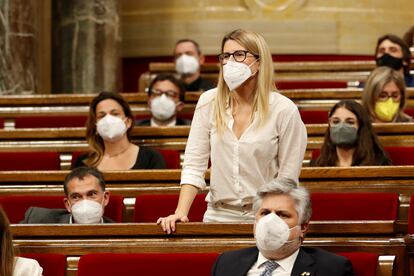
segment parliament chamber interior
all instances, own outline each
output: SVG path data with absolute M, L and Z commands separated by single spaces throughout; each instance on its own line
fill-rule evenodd
M 267 62 L 273 71 L 267 73 L 277 94 L 294 106 L 307 137 L 303 145 L 303 158 L 299 159 L 298 186 L 309 190 L 313 210 L 302 246 L 319 248 L 349 259 L 356 275 L 371 276 L 414 275 L 414 120 L 414 55 L 414 2 L 409 0 L 387 1 L 333 1 L 299 0 L 286 1 L 146 0 L 91 0 L 79 1 L 57 0 L 6 0 L 0 3 L 1 26 L 0 97 L 0 204 L 8 218 L 16 256 L 35 259 L 42 268 L 45 276 L 106 275 L 219 275 L 216 260 L 223 252 L 256 246 L 254 231 L 258 221 L 204 222 L 221 183 L 209 185 L 225 174 L 229 177 L 256 161 L 257 155 L 274 150 L 258 145 L 246 153 L 249 160 L 234 167 L 221 167 L 218 173 L 211 169 L 230 159 L 228 150 L 215 150 L 215 131 L 207 131 L 212 138 L 204 145 L 204 141 L 189 143 L 189 135 L 197 138 L 196 127 L 207 128 L 203 99 L 212 94 L 210 89 L 190 89 L 197 79 L 211 83 L 214 89 L 231 93 L 227 106 L 237 101 L 236 88 L 230 88 L 224 67 L 232 61 L 236 64 L 256 58 L 255 62 L 243 68 L 248 71 L 247 82 L 264 75 L 262 65 Z M 335 165 L 320 165 L 326 156 L 328 140 L 333 137 L 334 106 L 340 102 L 355 102 L 364 109 L 367 120 L 357 117 L 359 128 L 366 124 L 373 141 L 379 144 L 387 163 L 352 162 L 349 166 Z M 99 220 L 110 218 L 110 223 L 77 224 L 69 209 L 75 206 L 67 195 L 66 178 L 79 162 L 101 170 L 110 197 Z M 381 107 L 372 100 L 372 112 L 364 101 L 370 87 L 372 74 L 380 67 L 390 67 L 403 83 L 397 92 L 383 92 L 390 105 L 398 97 L 396 107 L 408 120 L 381 120 L 372 116 Z M 208 168 L 202 176 L 205 185 L 194 197 L 188 215 L 189 222 L 177 222 L 175 232 L 167 235 L 157 220 L 177 212 L 183 178 L 192 161 Z M 128 144 L 117 152 L 109 153 L 116 140 L 106 140 L 100 125 L 104 120 L 98 111 L 103 102 L 114 98 L 110 93 L 120 94 L 132 114 L 125 113 L 122 136 Z M 268 62 L 245 45 L 242 50 L 225 51 L 228 42 L 222 38 L 237 29 L 252 31 L 263 37 L 270 53 Z M 31 206 L 68 211 L 69 223 L 26 223 Z M 379 38 L 390 34 L 385 40 L 398 46 L 403 56 L 396 58 L 392 52 L 380 53 Z M 129 155 L 112 169 L 106 169 L 136 146 L 134 166 L 124 167 Z M 196 59 L 189 53 L 177 53 L 179 43 L 194 46 L 192 40 L 197 42 Z M 259 184 L 264 178 L 253 170 L 240 172 L 242 184 L 249 177 Z M 278 137 L 277 155 L 286 154 L 281 143 L 301 134 L 293 128 L 291 138 Z M 155 157 L 162 159 L 162 166 L 136 167 L 135 160 L 151 163 Z M 265 171 L 270 174 L 275 166 L 282 170 L 285 160 L 277 159 Z M 247 136 L 248 126 L 238 138 L 233 124 L 238 147 Z M 249 123 L 256 120 L 260 104 L 255 104 Z M 373 146 L 370 140 L 358 144 L 359 150 Z M 110 96 L 100 102 L 96 101 L 102 91 Z M 197 146 L 212 154 L 192 152 Z M 173 88 L 163 88 L 158 84 L 170 82 Z M 220 106 L 219 99 L 214 99 L 214 110 Z M 298 150 L 301 146 L 293 142 L 289 145 Z M 401 50 L 400 39 L 408 50 Z M 145 148 L 152 157 L 143 156 Z M 380 55 L 389 56 L 390 64 Z M 171 121 L 162 125 L 163 117 Z M 280 111 L 269 109 L 269 114 Z

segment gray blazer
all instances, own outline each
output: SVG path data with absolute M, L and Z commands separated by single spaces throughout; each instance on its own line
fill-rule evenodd
M 19 223 L 26 224 L 69 224 L 71 214 L 65 209 L 53 209 L 37 207 L 30 207 L 25 214 L 24 220 Z M 107 217 L 103 217 L 103 223 L 114 223 L 114 221 Z

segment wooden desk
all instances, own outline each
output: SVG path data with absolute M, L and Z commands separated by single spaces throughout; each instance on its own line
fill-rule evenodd
M 172 235 L 166 235 L 157 224 L 117 224 L 95 225 L 12 225 L 11 229 L 14 236 L 14 244 L 23 253 L 57 253 L 64 254 L 71 258 L 68 269 L 75 270 L 79 256 L 89 253 L 109 252 L 120 253 L 171 252 L 221 252 L 248 247 L 255 245 L 252 233 L 253 226 L 249 224 L 216 224 L 189 223 L 185 224 L 178 224 L 176 232 Z M 396 275 L 404 275 L 405 269 L 405 244 L 403 238 L 385 236 L 381 237 L 355 237 L 338 236 L 334 237 L 306 237 L 304 246 L 316 246 L 334 252 L 345 252 L 356 251 L 371 252 L 383 255 L 392 255 L 396 257 Z M 371 226 L 367 225 L 367 229 Z

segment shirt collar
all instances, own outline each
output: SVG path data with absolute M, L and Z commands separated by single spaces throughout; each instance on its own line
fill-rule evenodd
M 73 220 L 73 216 L 71 215 L 70 214 L 69 223 L 70 224 L 74 224 Z M 104 222 L 102 217 L 100 223 L 104 223 Z
M 176 119 L 171 121 L 171 122 L 166 125 L 161 125 L 157 124 L 153 118 L 151 118 L 150 126 L 155 127 L 171 127 L 176 126 Z
M 287 272 L 291 273 L 292 270 L 295 262 L 299 252 L 299 247 L 294 253 L 287 257 L 283 259 L 279 260 L 276 261 L 283 270 Z M 265 263 L 270 260 L 266 258 L 265 258 L 259 250 L 259 252 L 257 262 L 257 267 L 261 267 Z

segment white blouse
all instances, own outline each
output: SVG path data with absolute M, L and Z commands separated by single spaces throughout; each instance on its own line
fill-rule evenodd
M 16 262 L 14 267 L 13 276 L 42 276 L 43 269 L 42 268 L 36 260 L 27 258 L 19 257 L 15 257 Z
M 194 115 L 186 148 L 184 162 L 181 177 L 181 184 L 190 184 L 202 189 L 206 189 L 206 183 L 204 178 L 209 158 L 211 158 L 210 191 L 207 197 L 208 202 L 214 203 L 219 201 L 236 206 L 251 204 L 259 187 L 277 177 L 291 178 L 298 181 L 307 142 L 307 133 L 296 106 L 291 100 L 276 92 L 271 92 L 269 98 L 269 115 L 267 120 L 262 126 L 258 126 L 258 112 L 255 113 L 251 124 L 238 140 L 232 130 L 234 121 L 229 107 L 227 114 L 227 127 L 220 138 L 217 132 L 213 118 L 214 100 L 217 90 L 213 89 L 202 94 L 198 102 Z

